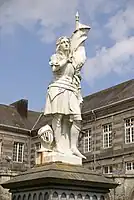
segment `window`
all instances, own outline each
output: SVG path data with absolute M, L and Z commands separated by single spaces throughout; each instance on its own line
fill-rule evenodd
M 112 146 L 112 124 L 107 124 L 103 126 L 103 148 L 108 148 Z
M 37 143 L 35 143 L 35 150 L 39 150 L 41 147 L 41 143 L 39 142 Z
M 91 151 L 91 129 L 88 129 L 88 131 L 87 129 L 83 139 L 83 152 L 86 153 Z
M 108 166 L 104 166 L 104 168 L 103 173 L 106 174 L 112 174 L 113 170 L 112 165 Z
M 125 143 L 133 143 L 134 141 L 134 118 L 128 118 L 130 119 L 126 119 L 125 122 Z
M 13 152 L 13 161 L 18 162 L 23 162 L 23 158 L 24 144 L 23 143 L 15 142 L 14 141 Z
M 126 165 L 126 170 L 127 172 L 131 172 L 134 171 L 134 161 L 132 162 L 127 162 Z

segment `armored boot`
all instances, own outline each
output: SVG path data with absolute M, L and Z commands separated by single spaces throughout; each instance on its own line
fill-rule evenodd
M 81 152 L 78 150 L 77 145 L 79 133 L 81 129 L 81 127 L 80 129 L 81 125 L 80 121 L 73 121 L 71 128 L 70 137 L 71 135 L 71 150 L 73 154 L 81 158 L 87 159 L 86 158 L 83 154 L 82 156 Z
M 63 116 L 59 114 L 56 114 L 53 119 L 52 122 L 52 126 L 54 134 L 55 141 L 56 145 L 55 143 L 55 149 L 54 147 L 55 151 L 56 151 L 60 153 L 63 153 L 64 155 L 64 152 L 60 144 L 61 142 L 61 132 L 62 128 L 61 125 L 62 127 L 61 123 L 62 119 Z

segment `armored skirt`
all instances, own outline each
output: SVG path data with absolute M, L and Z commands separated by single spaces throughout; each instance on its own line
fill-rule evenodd
M 61 114 L 73 116 L 77 119 L 75 120 L 81 120 L 81 116 L 80 101 L 78 94 L 78 92 L 75 88 L 65 84 L 64 86 L 58 85 L 58 83 L 54 83 L 49 86 L 48 91 L 46 102 L 46 106 L 45 108 L 44 115 L 53 114 Z

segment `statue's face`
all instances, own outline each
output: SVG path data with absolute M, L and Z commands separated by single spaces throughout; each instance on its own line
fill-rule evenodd
M 70 43 L 68 38 L 63 38 L 60 43 L 60 49 L 62 49 L 64 51 L 68 51 L 70 48 Z

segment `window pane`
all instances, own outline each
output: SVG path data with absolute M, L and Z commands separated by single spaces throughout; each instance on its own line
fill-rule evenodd
M 126 126 L 130 126 L 130 119 L 126 119 Z
M 15 141 L 13 148 L 13 161 L 17 161 L 17 143 Z
M 108 146 L 108 135 L 106 133 L 104 136 L 104 148 L 107 148 Z
M 113 169 L 112 165 L 108 166 L 105 166 L 104 169 L 104 173 L 107 174 L 112 174 L 113 170 Z
M 126 131 L 126 143 L 130 143 L 130 128 L 127 128 Z
M 109 147 L 112 146 L 112 133 L 109 133 Z
M 125 122 L 125 141 L 126 143 L 130 143 L 134 142 L 134 118 L 128 118 L 130 119 L 126 119 Z
M 133 143 L 134 141 L 134 127 L 131 128 L 132 141 Z
M 112 131 L 112 126 L 113 125 L 109 124 L 109 131 Z
M 126 163 L 126 168 L 127 170 L 131 170 L 131 163 L 129 162 L 130 163 Z
M 23 162 L 23 154 L 24 144 L 23 143 L 15 142 L 14 141 L 13 152 L 13 161 L 18 162 Z
M 112 166 L 109 166 L 109 173 L 112 173 L 113 169 L 112 171 Z
M 18 162 L 22 162 L 23 160 L 22 155 L 23 157 L 23 144 L 22 143 L 18 143 L 18 147 L 19 145 L 18 150 Z
M 108 173 L 108 167 L 106 167 L 108 166 L 104 167 L 104 173 Z
M 112 124 L 106 124 L 108 125 L 104 125 L 103 128 L 103 146 L 104 148 L 108 148 L 112 146 Z
M 91 151 L 91 129 L 88 129 L 85 134 L 83 140 L 83 149 L 84 153 Z

